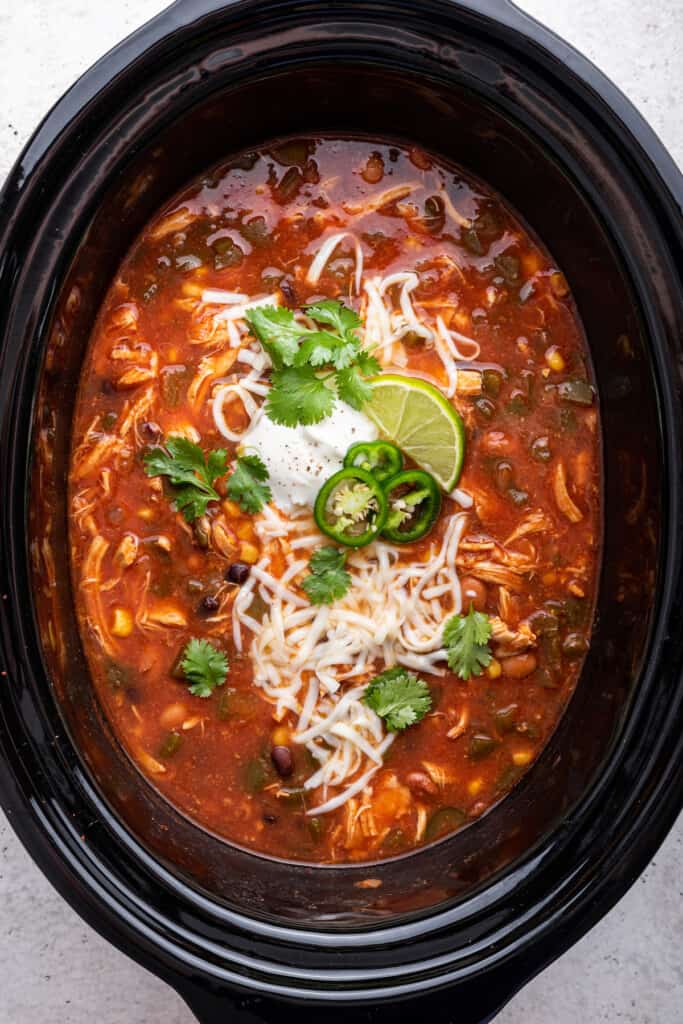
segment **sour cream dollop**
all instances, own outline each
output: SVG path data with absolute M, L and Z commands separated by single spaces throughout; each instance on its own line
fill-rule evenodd
M 244 438 L 243 448 L 259 455 L 268 470 L 274 505 L 288 515 L 297 507 L 306 506 L 312 509 L 318 490 L 327 478 L 342 468 L 344 455 L 350 446 L 358 442 L 377 440 L 378 429 L 367 416 L 338 400 L 332 414 L 318 424 L 310 426 L 285 427 L 274 423 L 266 416 L 262 416 Z

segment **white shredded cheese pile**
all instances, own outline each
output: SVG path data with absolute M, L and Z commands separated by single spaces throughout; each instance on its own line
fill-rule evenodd
M 369 766 L 363 775 L 369 779 L 382 764 L 382 756 L 393 737 L 385 735 L 383 722 L 360 701 L 365 687 L 352 685 L 357 680 L 364 683 L 385 666 L 399 665 L 440 676 L 445 655 L 440 643 L 444 621 L 461 610 L 461 594 L 455 561 L 466 520 L 466 513 L 450 516 L 440 547 L 432 545 L 423 561 L 400 564 L 398 547 L 379 541 L 349 556 L 346 564 L 353 580 L 345 596 L 329 606 L 315 607 L 293 590 L 291 583 L 307 570 L 307 559 L 297 557 L 302 546 L 314 547 L 325 540 L 317 536 L 301 535 L 301 527 L 285 535 L 293 549 L 287 557 L 287 569 L 279 579 L 270 574 L 268 556 L 255 565 L 247 583 L 241 588 L 233 607 L 234 641 L 242 650 L 244 626 L 253 633 L 250 648 L 255 683 L 275 705 L 276 717 L 281 718 L 289 711 L 298 718 L 295 740 L 304 744 L 321 766 L 305 783 L 308 790 L 338 786 L 358 772 L 367 759 Z M 342 793 L 309 811 L 311 815 L 333 809 L 357 792 L 358 779 Z M 257 593 L 269 609 L 259 624 L 248 614 Z M 276 528 L 271 511 L 257 523 L 264 537 L 272 539 Z
M 294 740 L 305 746 L 320 766 L 305 782 L 306 790 L 322 792 L 322 799 L 308 814 L 331 812 L 367 787 L 394 738 L 377 715 L 361 699 L 370 678 L 384 668 L 399 665 L 423 673 L 442 676 L 445 653 L 440 645 L 445 620 L 461 611 L 461 592 L 456 566 L 458 547 L 467 519 L 466 511 L 450 516 L 440 546 L 433 543 L 422 561 L 403 562 L 401 548 L 381 541 L 348 554 L 346 566 L 353 580 L 345 596 L 328 606 L 312 606 L 297 584 L 306 573 L 311 552 L 329 541 L 318 532 L 310 513 L 320 483 L 341 466 L 344 453 L 354 441 L 375 439 L 378 433 L 368 418 L 337 401 L 333 415 L 316 427 L 289 428 L 275 425 L 263 415 L 263 404 L 269 385 L 263 374 L 271 365 L 267 355 L 249 332 L 244 313 L 256 305 L 278 305 L 277 294 L 255 298 L 216 290 L 204 292 L 203 302 L 220 306 L 214 318 L 226 322 L 230 347 L 239 349 L 236 360 L 249 366 L 246 374 L 215 382 L 211 411 L 218 430 L 227 438 L 257 452 L 268 468 L 273 500 L 255 522 L 266 552 L 235 599 L 232 615 L 234 643 L 239 651 L 248 645 L 254 671 L 254 681 L 274 707 L 278 721 L 290 712 L 297 720 Z M 407 364 L 402 340 L 409 332 L 433 343 L 444 369 L 446 395 L 455 394 L 459 367 L 478 367 L 479 344 L 447 327 L 440 315 L 431 318 L 411 297 L 420 280 L 414 270 L 363 279 L 363 251 L 355 234 L 342 232 L 328 236 L 314 256 L 305 281 L 314 288 L 338 245 L 347 237 L 353 241 L 356 257 L 355 290 L 361 297 L 363 345 L 374 352 L 384 366 Z M 226 424 L 226 403 L 240 401 L 250 423 L 238 434 Z M 280 537 L 287 551 L 285 572 L 278 577 L 271 569 L 272 543 Z M 251 612 L 256 597 L 267 608 L 260 621 Z M 453 495 L 463 509 L 471 505 L 470 496 L 459 490 Z

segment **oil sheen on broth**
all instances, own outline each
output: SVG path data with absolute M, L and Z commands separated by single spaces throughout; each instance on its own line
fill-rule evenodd
M 232 160 L 182 191 L 145 229 L 122 264 L 99 314 L 82 372 L 70 469 L 70 556 L 82 638 L 101 704 L 124 746 L 143 774 L 183 813 L 229 840 L 275 856 L 321 862 L 357 861 L 396 855 L 465 827 L 506 794 L 544 748 L 575 685 L 589 641 L 599 548 L 599 418 L 585 341 L 567 281 L 549 255 L 497 193 L 424 152 L 365 140 L 292 140 Z M 375 444 L 388 433 L 372 413 L 380 379 L 396 374 L 404 418 L 424 382 L 444 430 L 462 423 L 466 456 L 456 487 L 430 489 L 437 470 L 387 492 L 363 453 L 329 500 L 334 529 L 322 532 L 313 510 L 321 486 L 342 468 L 349 446 L 361 442 L 409 470 L 431 470 L 432 424 L 384 451 Z M 399 538 L 389 540 L 380 516 L 384 494 Z M 448 467 L 458 432 L 437 453 Z M 370 543 L 352 546 L 369 523 Z

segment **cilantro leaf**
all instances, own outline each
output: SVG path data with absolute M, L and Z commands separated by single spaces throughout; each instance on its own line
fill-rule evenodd
M 271 488 L 264 482 L 268 479 L 268 472 L 265 465 L 258 455 L 244 455 L 237 458 L 235 468 L 227 481 L 227 494 L 230 499 L 238 503 L 245 512 L 253 514 L 258 513 L 272 498 Z
M 357 361 L 358 370 L 365 376 L 372 376 L 380 373 L 382 368 L 380 363 L 375 356 L 366 350 L 360 349 Z
M 359 411 L 370 398 L 372 393 L 372 385 L 362 377 L 356 366 L 336 372 L 336 378 L 337 391 L 340 399 Z
M 262 306 L 245 311 L 245 317 L 255 335 L 270 356 L 274 366 L 278 369 L 293 365 L 299 349 L 299 339 L 310 330 L 296 321 L 291 310 L 282 307 Z
M 371 384 L 363 378 L 380 372 L 380 365 L 376 358 L 362 348 L 358 330 L 362 321 L 354 311 L 335 300 L 322 300 L 305 308 L 310 323 L 300 323 L 288 308 L 262 306 L 248 310 L 245 315 L 252 331 L 270 357 L 274 368 L 271 391 L 266 404 L 266 413 L 274 422 L 291 427 L 319 422 L 333 411 L 335 391 L 342 400 L 359 410 L 371 397 Z M 314 370 L 329 369 L 326 378 L 315 375 Z M 329 329 L 321 329 L 320 325 L 326 325 Z M 335 383 L 325 384 L 328 379 Z
M 157 448 L 144 455 L 144 469 L 148 476 L 166 476 L 175 489 L 173 497 L 176 510 L 181 511 L 186 521 L 191 522 L 205 513 L 209 501 L 220 501 L 220 496 L 213 487 L 214 481 L 227 472 L 227 453 L 222 448 L 211 452 L 207 460 L 200 446 L 183 437 L 171 436 L 166 439 L 165 448 Z
M 229 664 L 227 656 L 206 640 L 193 638 L 188 643 L 184 649 L 180 667 L 186 679 L 190 684 L 189 689 L 193 695 L 204 698 L 210 697 L 216 687 L 224 685 L 227 675 Z
M 427 684 L 412 673 L 398 665 L 381 673 L 370 681 L 362 698 L 363 702 L 384 719 L 388 730 L 392 732 L 399 731 L 421 720 L 432 707 L 431 695 Z
M 313 605 L 329 604 L 345 595 L 351 584 L 351 576 L 344 568 L 346 560 L 346 553 L 332 546 L 327 546 L 318 549 L 313 553 L 309 561 L 310 574 L 302 581 L 302 587 Z
M 453 615 L 445 624 L 443 632 L 443 643 L 447 650 L 449 667 L 463 679 L 467 680 L 473 676 L 479 676 L 492 660 L 492 656 L 489 646 L 491 634 L 491 626 L 488 616 L 475 610 L 472 604 L 467 615 Z
M 312 367 L 288 367 L 273 372 L 272 383 L 266 403 L 266 413 L 273 422 L 292 427 L 301 424 L 309 425 L 319 422 L 331 413 L 334 405 L 334 394 L 323 380 L 319 379 Z
M 334 327 L 340 335 L 345 336 L 350 334 L 354 337 L 355 329 L 361 326 L 361 319 L 354 311 L 335 300 L 323 300 L 307 307 L 305 311 L 307 315 L 318 323 L 324 323 Z
M 295 365 L 300 366 L 308 364 L 318 367 L 331 364 L 338 369 L 343 369 L 350 366 L 357 360 L 359 352 L 359 343 L 357 339 L 353 338 L 347 341 L 343 341 L 329 332 L 313 332 L 303 340 L 295 361 Z

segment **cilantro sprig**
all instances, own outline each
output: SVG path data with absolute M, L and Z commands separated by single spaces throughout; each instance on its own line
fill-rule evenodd
M 449 667 L 464 680 L 469 680 L 473 675 L 478 677 L 493 659 L 489 646 L 492 631 L 488 616 L 475 610 L 471 603 L 468 615 L 454 615 L 445 623 L 443 631 L 443 644 L 447 651 Z
M 229 664 L 227 656 L 206 640 L 193 638 L 188 643 L 184 649 L 180 667 L 186 679 L 190 684 L 189 689 L 191 694 L 204 698 L 210 697 L 216 687 L 223 686 L 226 680 Z
M 432 704 L 431 695 L 427 684 L 412 673 L 398 666 L 382 672 L 371 680 L 362 698 L 363 702 L 385 720 L 386 727 L 391 732 L 400 731 L 421 720 L 430 711 Z
M 351 584 L 351 576 L 345 569 L 346 553 L 332 546 L 327 546 L 318 549 L 313 553 L 309 561 L 309 575 L 305 577 L 301 585 L 313 605 L 331 604 L 345 595 Z
M 247 311 L 246 317 L 252 331 L 269 355 L 273 364 L 272 385 L 266 403 L 266 414 L 276 423 L 291 427 L 317 423 L 331 414 L 336 397 L 359 410 L 371 397 L 371 385 L 366 378 L 380 372 L 380 364 L 372 354 L 363 348 L 357 331 L 362 322 L 354 311 L 335 300 L 322 300 L 305 308 L 305 313 L 316 326 L 310 327 L 296 320 L 292 310 L 276 307 L 256 307 Z
M 227 482 L 227 494 L 230 499 L 238 503 L 243 511 L 252 514 L 258 513 L 272 498 L 271 489 L 266 482 L 268 478 L 268 470 L 259 456 L 254 454 L 238 456 L 235 467 Z
M 221 500 L 213 485 L 227 470 L 227 452 L 222 449 L 211 451 L 206 458 L 200 446 L 183 437 L 170 436 L 165 443 L 165 447 L 152 450 L 144 455 L 144 470 L 149 477 L 166 476 L 174 489 L 173 497 L 174 507 L 182 513 L 187 522 L 191 522 L 205 514 L 209 502 Z

